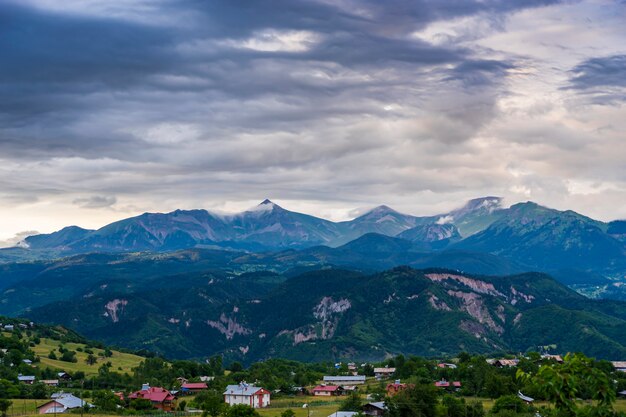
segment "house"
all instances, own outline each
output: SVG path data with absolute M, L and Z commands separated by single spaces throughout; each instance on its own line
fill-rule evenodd
M 25 384 L 32 385 L 35 381 L 35 376 L 25 376 L 21 374 L 19 374 L 18 377 L 18 382 L 24 383 Z
M 387 409 L 385 402 L 370 402 L 372 403 L 365 404 L 362 408 L 362 410 L 365 415 L 374 416 L 383 416 L 385 413 Z
M 202 382 L 209 382 L 214 380 L 216 378 L 213 376 L 200 376 L 199 379 Z
M 343 394 L 343 387 L 334 385 L 318 385 L 311 391 L 314 396 L 339 396 Z
M 347 364 L 348 370 L 351 371 L 356 371 L 357 367 L 355 363 L 353 362 L 351 362 Z
M 194 383 L 188 383 L 190 382 L 186 383 L 181 386 L 181 390 L 183 394 L 188 394 L 200 392 L 200 391 L 208 389 L 208 387 L 206 383 L 202 382 Z
M 626 372 L 626 361 L 613 361 L 611 362 L 616 371 L 625 372 Z
M 55 380 L 41 380 L 40 382 L 48 386 L 55 387 L 57 387 L 59 384 L 59 380 L 57 379 L 53 379 Z
M 167 390 L 161 387 L 151 387 L 147 384 L 144 384 L 141 390 L 132 393 L 128 395 L 129 400 L 140 399 L 145 399 L 151 401 L 153 407 L 165 411 L 175 411 L 175 405 L 176 397 Z
M 246 382 L 242 382 L 237 385 L 229 385 L 223 394 L 225 403 L 232 405 L 242 404 L 247 405 L 253 408 L 261 408 L 268 407 L 270 404 L 271 393 L 266 389 L 245 383 Z
M 437 381 L 433 384 L 438 388 L 453 389 L 457 390 L 461 388 L 461 383 L 460 381 L 456 381 L 450 382 L 443 379 L 441 381 Z
M 324 376 L 322 381 L 326 384 L 341 385 L 355 385 L 364 384 L 366 379 L 365 375 L 352 375 L 350 376 Z
M 186 378 L 182 377 L 177 377 L 176 380 L 181 386 L 189 382 L 190 381 Z
M 27 365 L 32 365 L 32 361 L 29 359 L 23 359 L 22 362 Z
M 385 367 L 381 367 L 377 368 L 374 368 L 374 374 L 376 378 L 377 379 L 388 378 L 392 376 L 395 372 L 397 368 Z
M 457 365 L 453 363 L 439 363 L 438 362 L 437 367 L 445 369 L 456 369 L 457 367 Z
M 5 331 L 12 331 L 14 330 L 14 326 L 9 324 L 10 325 L 4 325 L 4 327 L 3 327 Z
M 409 386 L 406 384 L 399 381 L 401 380 L 397 380 L 393 383 L 391 383 L 387 384 L 386 388 L 387 396 L 394 396 L 401 391 L 407 388 Z
M 64 413 L 70 410 L 79 408 L 84 406 L 88 407 L 92 407 L 92 405 L 77 397 L 69 393 L 58 393 L 53 396 L 51 400 L 37 407 L 38 414 L 51 414 Z
M 342 386 L 343 389 L 345 394 L 348 394 L 353 392 L 357 392 L 359 391 L 359 387 L 357 386 L 351 385 L 353 386 L 345 385 L 347 386 Z
M 558 363 L 563 363 L 563 359 L 562 359 L 561 355 L 557 355 L 543 354 L 545 355 L 541 355 L 541 358 L 545 360 L 552 360 L 557 362 Z
M 515 367 L 518 365 L 519 361 L 518 359 L 498 359 L 493 362 L 493 365 L 500 368 L 507 367 Z
M 351 411 L 337 411 L 327 417 L 352 417 L 358 414 L 357 412 Z
M 291 386 L 291 392 L 296 395 L 299 396 L 307 395 L 309 394 L 307 389 L 306 388 L 306 387 L 297 386 L 293 386 L 292 388 Z
M 58 379 L 64 381 L 71 381 L 72 378 L 71 377 L 68 373 L 64 372 L 58 372 L 57 375 Z

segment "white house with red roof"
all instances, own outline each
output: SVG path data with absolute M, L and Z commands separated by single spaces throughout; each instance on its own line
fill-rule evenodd
M 253 408 L 263 408 L 269 406 L 271 393 L 266 389 L 245 383 L 246 382 L 242 382 L 237 385 L 228 385 L 223 395 L 225 403 L 232 405 L 242 404 L 247 405 Z
M 142 399 L 151 401 L 153 407 L 166 411 L 173 411 L 175 408 L 176 397 L 167 390 L 161 387 L 151 387 L 147 384 L 144 384 L 141 390 L 132 393 L 128 395 L 129 400 Z

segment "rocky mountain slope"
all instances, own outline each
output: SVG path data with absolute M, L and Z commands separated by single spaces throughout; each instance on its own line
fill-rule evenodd
M 597 357 L 613 358 L 626 356 L 626 303 L 589 300 L 570 290 L 546 275 L 533 273 L 494 277 L 477 276 L 455 271 L 437 269 L 417 270 L 404 267 L 368 275 L 352 271 L 332 269 L 311 272 L 291 277 L 269 273 L 257 273 L 238 276 L 197 273 L 176 275 L 169 279 L 147 280 L 132 289 L 95 287 L 72 302 L 56 302 L 31 310 L 28 315 L 38 320 L 54 320 L 70 326 L 88 336 L 135 349 L 150 348 L 173 357 L 203 357 L 216 353 L 247 362 L 270 357 L 298 358 L 302 360 L 379 359 L 394 353 L 429 355 L 453 354 L 463 350 L 475 352 L 524 351 L 540 345 L 556 344 L 561 351 L 580 350 Z

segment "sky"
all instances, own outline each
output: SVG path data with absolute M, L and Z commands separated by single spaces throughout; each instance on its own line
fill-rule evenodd
M 532 201 L 558 209 L 571 209 L 601 220 L 626 218 L 626 1 L 478 0 L 263 0 L 0 0 L 0 247 L 9 245 L 31 233 L 50 232 L 72 224 L 92 229 L 140 213 L 196 208 L 236 212 L 269 198 L 286 208 L 334 220 L 348 219 L 367 207 L 385 204 L 408 214 L 427 215 L 445 212 L 472 198 L 489 195 L 502 196 L 507 202 Z

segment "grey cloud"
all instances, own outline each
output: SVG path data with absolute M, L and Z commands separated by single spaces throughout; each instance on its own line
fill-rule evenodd
M 78 198 L 73 200 L 73 204 L 78 206 L 82 208 L 95 209 L 104 208 L 108 208 L 116 204 L 117 200 L 115 196 L 98 196 L 92 196 L 85 198 Z
M 592 101 L 599 104 L 608 104 L 621 101 L 626 101 L 626 55 L 615 55 L 611 56 L 591 58 L 584 61 L 574 67 L 570 72 L 572 74 L 569 84 L 566 88 L 575 90 L 590 96 Z

